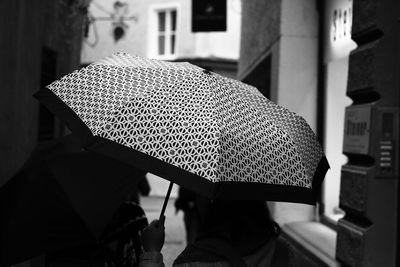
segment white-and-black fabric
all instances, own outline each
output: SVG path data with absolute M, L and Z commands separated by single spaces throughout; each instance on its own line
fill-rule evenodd
M 90 130 L 93 135 L 110 140 L 202 178 L 212 183 L 233 182 L 291 186 L 311 189 L 316 171 L 322 159 L 326 160 L 323 152 L 314 133 L 302 117 L 274 103 L 263 96 L 256 88 L 235 80 L 207 71 L 188 63 L 167 62 L 134 56 L 124 53 L 117 53 L 70 74 L 46 87 L 73 110 Z M 327 162 L 323 172 L 323 177 L 328 167 Z

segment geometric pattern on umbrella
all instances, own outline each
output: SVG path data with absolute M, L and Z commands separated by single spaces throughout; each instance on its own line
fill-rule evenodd
M 142 58 L 124 53 L 117 53 L 111 57 L 98 61 L 51 84 L 47 87 L 72 109 L 95 135 L 109 139 L 214 182 L 229 181 L 289 185 L 311 188 L 313 176 L 319 162 L 324 155 L 314 133 L 302 117 L 274 103 L 263 96 L 256 88 L 202 69 L 189 63 L 174 63 Z

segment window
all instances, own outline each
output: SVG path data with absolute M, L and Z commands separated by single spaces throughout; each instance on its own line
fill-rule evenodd
M 150 46 L 152 51 L 150 51 L 151 56 L 154 57 L 164 59 L 174 58 L 176 56 L 177 24 L 177 8 L 159 8 L 154 9 L 155 13 L 155 21 L 152 28 L 154 29 L 149 32 L 155 33 L 154 36 L 156 38 L 152 38 Z

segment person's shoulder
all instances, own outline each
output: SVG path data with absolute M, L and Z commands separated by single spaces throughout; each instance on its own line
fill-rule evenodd
M 173 266 L 193 266 L 191 265 L 184 265 L 187 264 L 193 264 L 197 262 L 201 262 L 208 263 L 223 261 L 224 260 L 223 258 L 213 254 L 209 253 L 208 250 L 201 249 L 197 241 L 195 244 L 190 244 L 185 247 L 185 248 L 178 256 L 175 260 Z M 196 266 L 198 265 L 193 265 Z
M 270 267 L 276 250 L 276 241 L 275 239 L 271 239 L 251 254 L 244 257 L 244 260 L 246 264 L 246 266 L 255 266 Z
M 196 262 L 191 262 L 178 264 L 174 264 L 173 267 L 228 267 L 232 266 L 227 262 L 223 261 L 214 262 L 211 262 L 195 261 Z
M 142 252 L 140 255 L 139 259 L 139 263 L 138 267 L 165 267 L 165 266 L 163 262 L 163 257 L 161 253 L 159 252 Z
M 276 241 L 275 250 L 272 260 L 271 265 L 271 267 L 290 267 L 294 266 L 293 263 L 293 249 L 289 243 L 284 238 L 280 237 L 278 237 Z

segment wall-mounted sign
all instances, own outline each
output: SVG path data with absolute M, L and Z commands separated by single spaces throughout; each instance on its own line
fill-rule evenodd
M 346 153 L 364 154 L 364 155 L 368 154 L 369 150 L 370 136 L 371 114 L 371 105 L 356 105 L 347 107 L 345 113 L 344 135 L 343 144 L 343 152 Z
M 226 0 L 192 0 L 192 32 L 199 32 L 222 31 L 227 31 L 227 5 Z
M 325 41 L 324 39 L 325 47 L 325 62 L 339 59 L 348 56 L 349 52 L 355 48 L 356 48 L 356 44 L 351 38 L 351 34 L 353 11 L 353 0 L 326 0 L 325 19 L 324 25 L 325 37 Z
M 337 7 L 332 10 L 331 33 L 330 37 L 331 37 L 332 42 L 339 42 L 342 40 L 350 40 L 351 38 L 352 16 L 352 1 L 347 1 L 346 5 L 341 6 Z

